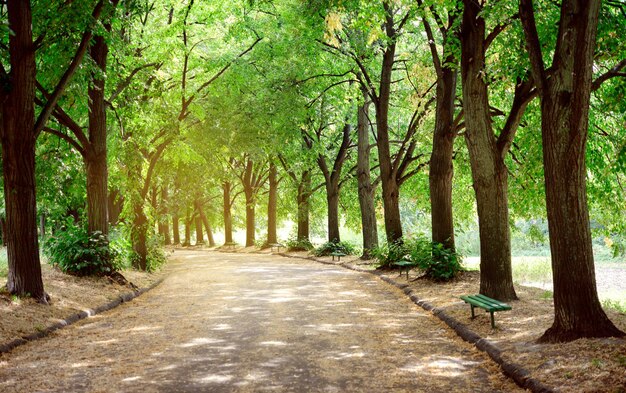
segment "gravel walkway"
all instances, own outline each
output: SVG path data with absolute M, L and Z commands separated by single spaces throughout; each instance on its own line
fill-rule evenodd
M 413 304 L 398 290 L 369 275 L 309 262 L 262 255 L 249 255 L 196 251 L 176 251 L 169 276 L 159 287 L 130 303 L 62 330 L 44 339 L 25 345 L 0 358 L 0 392 L 246 392 L 477 392 L 518 391 L 517 387 L 501 375 L 486 356 L 458 338 L 439 321 Z

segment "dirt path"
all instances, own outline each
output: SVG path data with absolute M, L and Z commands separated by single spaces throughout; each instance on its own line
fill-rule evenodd
M 443 324 L 414 305 L 398 290 L 369 275 L 304 261 L 258 255 L 225 254 L 199 251 L 177 251 L 170 276 L 156 289 L 128 304 L 65 329 L 45 339 L 23 346 L 0 358 L 0 391 L 36 392 L 252 392 L 267 391 L 290 392 L 404 392 L 475 392 L 516 391 L 517 387 L 503 377 L 486 357 L 453 335 Z

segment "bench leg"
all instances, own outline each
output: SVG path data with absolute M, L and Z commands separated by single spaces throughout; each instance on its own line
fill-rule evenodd
M 495 329 L 494 312 L 492 310 L 490 313 L 491 321 L 491 325 L 492 329 Z
M 469 305 L 471 306 L 471 319 L 474 319 L 475 317 L 474 307 L 473 305 Z

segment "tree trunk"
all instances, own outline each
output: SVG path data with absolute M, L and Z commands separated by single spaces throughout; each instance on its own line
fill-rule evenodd
M 389 112 L 391 81 L 395 52 L 395 43 L 391 43 L 385 52 L 383 56 L 379 96 L 375 106 L 376 112 L 377 136 L 377 145 L 379 158 L 383 205 L 386 237 L 388 242 L 392 243 L 402 239 L 403 234 L 399 206 L 399 187 L 391 159 L 388 118 Z
M 146 271 L 147 267 L 147 242 L 148 220 L 140 203 L 134 207 L 134 213 L 133 224 L 131 230 L 131 238 L 133 249 L 135 253 L 135 257 L 133 260 L 133 267 L 142 271 Z
M 189 216 L 189 213 L 187 213 L 184 224 L 185 232 L 185 241 L 182 245 L 186 247 L 191 245 L 191 226 L 192 220 L 193 218 Z
M 245 189 L 246 205 L 246 247 L 251 247 L 255 245 L 255 201 L 254 194 L 253 190 Z
M 88 227 L 89 233 L 99 231 L 104 234 L 108 234 L 108 192 L 107 183 L 108 179 L 107 156 L 107 142 L 105 91 L 105 80 L 101 77 L 94 74 L 88 90 L 89 102 L 89 144 L 86 148 L 84 159 L 87 181 L 87 207 Z M 106 73 L 106 63 L 108 51 L 108 46 L 103 36 L 95 36 L 90 52 L 91 57 L 102 73 Z
M 338 210 L 339 198 L 339 187 L 338 182 L 326 182 L 326 197 L 327 201 L 328 221 L 328 241 L 333 242 L 340 242 L 339 223 L 339 214 Z
M 164 237 L 164 245 L 170 245 L 171 241 L 168 215 L 169 206 L 169 202 L 168 189 L 165 185 L 162 190 L 162 198 L 161 208 L 160 221 L 162 228 L 162 233 Z
M 442 66 L 441 73 L 437 80 L 435 126 L 430 164 L 429 181 L 431 207 L 432 241 L 443 244 L 448 248 L 455 249 L 452 201 L 453 155 L 453 146 L 456 133 L 453 128 L 456 92 L 457 70 Z M 451 55 L 446 58 L 446 64 L 456 64 L 455 57 Z
M 228 182 L 223 182 L 223 208 L 224 228 L 225 244 L 233 243 L 232 228 L 231 197 L 231 184 Z
M 216 245 L 215 242 L 213 234 L 212 229 L 208 220 L 204 214 L 202 216 L 203 223 L 204 223 L 207 234 L 208 239 L 208 243 L 210 247 L 214 247 Z
M 464 10 L 462 26 L 461 43 L 462 52 L 461 59 L 463 94 L 466 128 L 465 135 L 469 153 L 478 212 L 481 257 L 480 268 L 481 279 L 480 284 L 480 293 L 499 300 L 511 300 L 517 298 L 513 285 L 511 262 L 510 233 L 508 218 L 507 171 L 503 157 L 497 145 L 497 141 L 492 128 L 487 86 L 483 78 L 485 66 L 484 48 L 485 20 L 479 16 L 481 9 L 477 3 L 466 0 Z
M 586 191 L 586 179 L 587 173 L 585 159 L 594 52 L 600 0 L 580 1 L 562 1 L 557 46 L 555 50 L 551 77 L 547 79 L 538 55 L 541 50 L 533 38 L 536 29 L 532 12 L 532 3 L 523 0 L 520 5 L 520 13 L 526 34 L 534 76 L 537 81 L 541 100 L 542 122 L 542 135 L 546 201 L 553 274 L 555 317 L 553 324 L 539 340 L 545 342 L 563 342 L 585 337 L 621 337 L 625 335 L 608 318 L 602 308 L 597 295 L 592 245 Z
M 203 223 L 207 233 L 208 241 L 210 247 L 214 247 L 215 243 L 211 227 L 209 221 L 199 200 L 196 200 L 196 207 L 198 211 L 200 219 L 201 219 Z
M 269 172 L 269 176 L 268 180 L 269 182 L 268 205 L 268 219 L 267 226 L 268 224 L 267 244 L 274 244 L 278 243 L 277 232 L 277 185 L 278 187 L 277 170 L 276 165 L 272 162 L 270 162 Z
M 309 212 L 310 210 L 309 201 L 311 194 L 311 175 L 310 171 L 306 170 L 302 172 L 302 174 L 300 182 L 298 186 L 297 195 L 298 212 L 297 219 L 297 240 L 301 240 L 310 241 L 310 233 Z
M 377 224 L 374 200 L 375 187 L 371 183 L 370 169 L 369 126 L 368 114 L 369 108 L 369 104 L 367 94 L 363 91 L 364 104 L 358 108 L 357 129 L 358 136 L 357 147 L 358 151 L 357 166 L 358 193 L 361 216 L 363 243 L 363 252 L 361 259 L 371 259 L 371 251 L 378 246 L 378 239 Z
M 203 224 L 202 219 L 198 214 L 195 219 L 196 239 L 196 246 L 203 245 L 204 243 L 204 239 L 202 227 Z
M 7 4 L 9 26 L 11 30 L 9 37 L 9 54 L 11 66 L 10 77 L 10 87 L 6 86 L 0 94 L 1 110 L 1 130 L 5 205 L 7 225 L 6 237 L 8 264 L 7 291 L 22 297 L 28 295 L 46 304 L 47 298 L 42 281 L 37 232 L 36 198 L 35 185 L 35 113 L 34 109 L 36 64 L 35 59 L 35 48 L 32 41 L 32 15 L 29 1 L 9 0 Z
M 180 226 L 178 213 L 174 212 L 172 216 L 173 237 L 173 244 L 175 245 L 179 245 L 180 243 L 180 237 L 179 226 Z

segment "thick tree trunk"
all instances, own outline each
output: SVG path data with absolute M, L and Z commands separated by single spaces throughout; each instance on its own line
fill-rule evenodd
M 133 260 L 133 267 L 144 272 L 147 268 L 147 242 L 148 220 L 143 210 L 142 206 L 139 204 L 134 207 L 134 213 L 133 224 L 131 230 L 131 236 L 132 246 L 135 253 L 135 257 Z
M 399 206 L 399 187 L 391 159 L 390 147 L 389 128 L 388 121 L 390 97 L 391 79 L 395 53 L 395 43 L 391 43 L 384 54 L 382 66 L 379 97 L 375 106 L 376 112 L 377 134 L 377 144 L 380 167 L 386 238 L 388 242 L 391 243 L 401 240 L 403 235 Z
M 461 39 L 462 54 L 461 59 L 464 109 L 465 113 L 466 131 L 465 135 L 469 153 L 478 212 L 481 256 L 480 269 L 481 274 L 480 293 L 499 300 L 511 300 L 517 298 L 513 285 L 511 261 L 510 235 L 508 209 L 507 182 L 507 169 L 492 128 L 487 86 L 483 78 L 485 66 L 484 48 L 485 22 L 479 15 L 481 8 L 477 3 L 466 0 L 464 9 Z
M 363 243 L 363 253 L 360 259 L 371 259 L 371 251 L 378 246 L 378 236 L 374 197 L 375 187 L 371 184 L 370 167 L 369 126 L 368 113 L 369 107 L 368 98 L 364 90 L 363 97 L 365 101 L 363 105 L 358 108 L 357 129 L 357 148 L 358 152 L 357 165 L 358 194 L 361 216 Z
M 442 67 L 441 74 L 437 79 L 435 126 L 433 137 L 433 144 L 430 162 L 429 181 L 431 207 L 432 241 L 443 244 L 448 248 L 455 249 L 452 202 L 453 156 L 453 147 L 456 134 L 453 128 L 456 91 L 457 71 L 448 67 Z M 453 56 L 447 56 L 446 63 L 457 64 Z
M 223 182 L 223 210 L 224 228 L 225 244 L 233 243 L 232 225 L 231 200 L 231 184 L 228 182 Z
M 268 182 L 269 182 L 268 205 L 268 224 L 267 244 L 274 244 L 278 243 L 277 232 L 277 185 L 278 187 L 277 170 L 276 165 L 272 162 L 270 162 Z
M 340 242 L 339 223 L 339 214 L 338 210 L 339 200 L 339 184 L 330 183 L 326 183 L 326 195 L 328 216 L 327 220 L 328 228 L 328 241 L 333 242 Z
M 29 295 L 41 302 L 47 302 L 41 274 L 37 228 L 35 181 L 35 137 L 34 133 L 35 117 L 34 109 L 36 64 L 35 59 L 35 48 L 32 41 L 32 15 L 29 1 L 9 0 L 7 4 L 9 28 L 9 54 L 11 66 L 10 77 L 10 88 L 5 87 L 0 94 L 2 115 L 0 119 L 1 129 L 5 205 L 7 226 L 6 234 L 8 265 L 7 290 L 12 294 L 23 296 Z
M 84 158 L 87 180 L 87 207 L 88 227 L 89 233 L 99 231 L 104 234 L 108 234 L 108 193 L 107 142 L 105 91 L 105 79 L 94 75 L 88 90 L 89 102 L 89 144 L 86 148 Z M 106 72 L 106 63 L 108 51 L 108 46 L 103 36 L 95 36 L 90 52 L 91 57 L 103 74 Z
M 550 342 L 569 341 L 584 337 L 596 337 L 625 336 L 607 317 L 600 304 L 597 294 L 586 190 L 586 178 L 587 174 L 585 158 L 595 42 L 600 0 L 583 1 L 570 0 L 562 2 L 559 36 L 555 51 L 551 77 L 546 78 L 538 57 L 541 50 L 532 36 L 535 17 L 529 18 L 532 14 L 532 3 L 521 1 L 520 12 L 529 44 L 535 79 L 539 81 L 542 116 L 542 136 L 546 200 L 553 273 L 555 318 L 552 326 L 545 332 L 539 341 Z
M 204 245 L 204 238 L 202 226 L 203 226 L 202 218 L 198 214 L 195 219 L 196 239 L 196 243 L 195 243 L 197 246 L 202 245 Z
M 298 187 L 297 196 L 298 211 L 297 220 L 297 240 L 303 240 L 310 241 L 310 231 L 309 217 L 310 205 L 309 207 L 311 192 L 311 172 L 305 169 L 302 174 Z
M 175 245 L 179 245 L 180 243 L 180 233 L 179 228 L 180 226 L 178 213 L 174 212 L 172 216 L 173 239 L 173 244 Z

